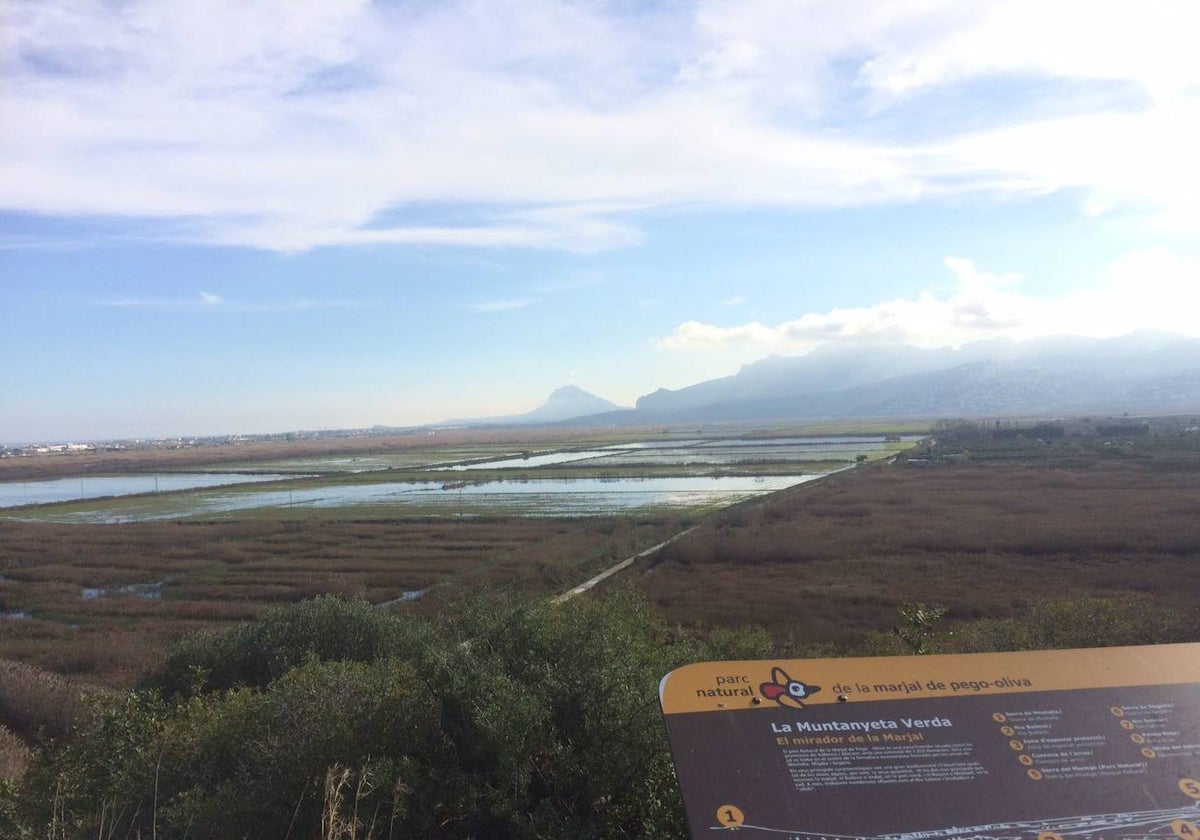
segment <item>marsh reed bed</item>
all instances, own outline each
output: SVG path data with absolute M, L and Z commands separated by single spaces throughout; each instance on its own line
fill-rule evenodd
M 491 520 L 367 521 L 321 520 L 145 523 L 90 526 L 0 522 L 0 615 L 14 616 L 0 620 L 0 658 L 29 662 L 57 673 L 79 676 L 110 687 L 130 684 L 145 668 L 157 662 L 171 642 L 185 634 L 253 618 L 267 608 L 325 594 L 359 597 L 378 604 L 454 583 L 466 587 L 507 587 L 532 592 L 556 592 L 632 551 L 655 543 L 674 523 L 602 518 L 570 521 L 534 519 Z
M 1014 616 L 1041 600 L 1082 595 L 1117 596 L 1140 594 L 1152 605 L 1187 608 L 1200 600 L 1200 462 L 1185 458 L 1166 457 L 1144 459 L 1084 460 L 1065 466 L 1038 461 L 1021 463 L 937 463 L 925 468 L 881 464 L 843 473 L 816 484 L 783 491 L 762 502 L 738 506 L 712 516 L 693 533 L 669 546 L 637 581 L 650 599 L 670 620 L 692 626 L 762 625 L 779 639 L 848 641 L 891 626 L 898 606 L 912 601 L 947 605 L 950 621 Z

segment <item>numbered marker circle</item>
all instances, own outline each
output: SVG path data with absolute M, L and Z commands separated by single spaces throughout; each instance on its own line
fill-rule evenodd
M 1007 726 L 1003 726 L 1000 731 L 1004 735 L 1010 737 L 1015 735 L 1015 730 L 1011 727 Z
M 1185 795 L 1193 799 L 1200 800 L 1200 781 L 1189 778 L 1184 778 L 1179 781 L 1179 788 Z
M 1026 766 L 1031 766 L 1033 763 L 1033 759 L 1028 755 L 1022 755 L 1018 756 L 1018 761 L 1022 764 Z
M 1024 750 L 1024 745 L 1021 741 L 1017 740 L 1012 740 L 1009 744 L 1010 748 L 1015 751 L 1020 751 Z
M 1060 833 L 1046 831 L 1039 833 L 1036 840 L 1065 840 Z
M 1114 706 L 1110 708 L 1110 713 L 1117 717 L 1122 717 L 1126 714 L 1123 708 Z
M 1143 747 L 1141 753 L 1147 758 L 1156 758 L 1157 754 L 1154 750 L 1148 747 Z
M 1131 730 L 1134 728 L 1134 724 L 1128 720 L 1123 720 L 1119 723 L 1121 727 L 1127 730 Z
M 1142 735 L 1135 733 L 1130 736 L 1133 743 L 1141 745 L 1145 743 L 1145 739 Z
M 1182 840 L 1197 840 L 1200 836 L 1200 831 L 1194 823 L 1186 820 L 1179 819 L 1171 822 L 1171 828 L 1175 835 Z
M 1043 778 L 1043 774 L 1039 770 L 1035 769 L 1030 769 L 1026 771 L 1029 778 L 1035 781 L 1041 780 Z
M 733 828 L 743 826 L 745 818 L 744 814 L 738 807 L 730 805 L 722 805 L 717 811 L 717 818 L 719 823 L 723 826 Z
M 1007 720 L 1005 715 L 1001 713 L 996 713 L 992 715 L 992 719 L 998 723 L 1003 723 Z

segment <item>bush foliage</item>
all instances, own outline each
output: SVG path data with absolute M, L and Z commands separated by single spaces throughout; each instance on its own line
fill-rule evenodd
M 532 602 L 505 605 L 476 598 L 442 621 L 395 617 L 363 602 L 324 597 L 271 612 L 255 623 L 185 641 L 141 689 L 122 697 L 100 698 L 79 736 L 41 758 L 25 777 L 24 819 L 54 837 L 525 837 L 570 838 L 679 837 L 683 819 L 656 700 L 658 679 L 674 667 L 697 659 L 764 654 L 767 640 L 763 634 L 724 631 L 705 644 L 673 636 L 636 597 L 582 598 L 563 608 Z
M 1147 597 L 1129 596 L 1114 598 L 1102 598 L 1089 596 L 1042 602 L 1032 605 L 1022 620 L 978 620 L 961 629 L 951 641 L 952 649 L 964 652 L 1079 648 L 1188 642 L 1200 639 L 1200 618 L 1193 612 L 1185 612 L 1166 608 Z
M 575 600 L 560 607 L 537 601 L 468 600 L 440 619 L 394 616 L 364 602 L 325 597 L 270 612 L 257 622 L 184 641 L 139 689 L 126 694 L 96 694 L 75 735 L 40 748 L 22 782 L 6 781 L 0 791 L 0 837 L 97 838 L 674 838 L 686 836 L 682 812 L 656 698 L 659 678 L 677 666 L 698 660 L 760 658 L 779 653 L 764 632 L 720 629 L 702 640 L 673 631 L 641 599 L 621 592 Z M 1200 632 L 1196 619 L 1136 599 L 1079 598 L 1034 605 L 1025 620 L 979 621 L 951 632 L 940 625 L 945 611 L 917 604 L 901 610 L 898 633 L 876 635 L 856 650 L 804 650 L 809 655 L 962 651 L 1193 641 Z

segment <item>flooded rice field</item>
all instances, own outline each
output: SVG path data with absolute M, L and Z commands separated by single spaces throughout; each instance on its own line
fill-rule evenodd
M 901 440 L 878 437 L 789 437 L 757 438 L 721 437 L 623 442 L 605 446 L 512 452 L 511 447 L 432 450 L 407 454 L 407 470 L 392 481 L 384 465 L 406 459 L 380 456 L 296 460 L 288 463 L 310 469 L 309 475 L 294 475 L 283 469 L 269 474 L 209 473 L 138 475 L 110 478 L 88 477 L 0 484 L 0 517 L 64 523 L 116 523 L 178 519 L 220 519 L 262 516 L 344 515 L 370 518 L 436 516 L 591 516 L 656 511 L 705 511 L 799 484 L 852 465 L 859 458 L 883 458 L 912 444 L 916 436 Z M 771 465 L 770 474 L 755 474 L 754 464 Z M 470 476 L 480 470 L 496 471 L 476 481 Z M 279 468 L 279 460 L 259 464 L 263 468 Z M 371 472 L 370 477 L 352 478 L 354 472 Z M 738 475 L 727 475 L 730 466 L 738 466 Z M 593 466 L 603 472 L 588 475 Z
M 614 452 L 602 450 L 559 452 L 539 455 L 522 455 L 518 457 L 510 457 L 467 464 L 461 464 L 435 468 L 439 470 L 462 471 L 493 469 L 523 469 L 582 461 L 614 456 Z
M 450 447 L 411 451 L 375 453 L 350 456 L 319 456 L 300 458 L 277 459 L 266 461 L 245 461 L 214 467 L 213 471 L 243 472 L 264 471 L 293 475 L 322 473 L 357 473 L 388 470 L 401 470 L 444 467 L 493 458 L 519 458 L 528 452 L 539 454 L 556 451 L 552 446 L 531 448 L 511 447 Z
M 295 477 L 282 475 L 248 475 L 229 473 L 159 473 L 153 474 L 114 476 L 91 476 L 15 482 L 0 482 L 0 508 L 57 503 L 62 502 L 149 493 L 166 492 L 276 480 Z
M 343 511 L 350 516 L 569 516 L 604 515 L 656 510 L 695 510 L 719 507 L 818 478 L 819 474 L 806 475 L 595 479 L 519 479 L 475 483 L 409 482 L 328 485 L 284 490 L 207 490 L 181 494 L 171 499 L 135 497 L 94 504 L 81 509 L 52 506 L 12 514 L 20 520 L 86 524 L 108 524 L 188 518 L 212 519 L 268 511 Z

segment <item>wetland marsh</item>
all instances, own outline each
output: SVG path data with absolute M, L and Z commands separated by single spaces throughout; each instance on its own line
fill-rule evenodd
M 107 524 L 175 519 L 315 515 L 346 515 L 371 518 L 441 516 L 586 516 L 673 511 L 701 513 L 818 478 L 851 465 L 860 455 L 869 460 L 890 456 L 915 442 L 916 436 L 890 441 L 881 436 L 788 436 L 762 439 L 728 433 L 672 440 L 659 437 L 597 445 L 530 448 L 514 452 L 511 444 L 433 447 L 417 452 L 272 460 L 232 465 L 257 472 L 157 473 L 0 483 L 0 517 L 58 523 Z
M 116 455 L 110 460 L 47 458 L 42 466 L 64 492 L 78 491 L 81 479 L 66 469 L 71 463 L 85 463 L 84 489 L 106 487 L 108 496 L 0 508 L 0 659 L 16 659 L 91 682 L 126 685 L 182 634 L 255 617 L 269 607 L 327 593 L 356 596 L 397 609 L 435 611 L 456 593 L 482 588 L 554 595 L 720 511 L 853 467 L 859 454 L 876 461 L 910 446 L 913 439 L 886 441 L 880 436 L 771 434 L 684 431 L 542 433 L 461 432 L 352 442 L 346 449 L 318 450 L 308 442 L 247 453 L 244 448 Z M 5 484 L 18 499 L 39 481 L 38 465 L 5 463 L 0 475 L 29 477 Z M 209 486 L 185 486 L 200 475 Z

